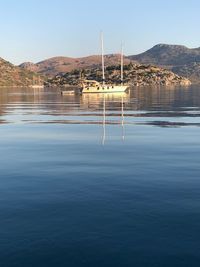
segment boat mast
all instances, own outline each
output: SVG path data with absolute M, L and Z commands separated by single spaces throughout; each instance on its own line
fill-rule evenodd
M 123 96 L 122 94 L 121 105 L 121 115 L 122 119 L 121 123 L 122 127 L 122 140 L 126 139 L 125 138 L 124 127 L 124 105 Z
M 103 36 L 103 32 L 101 32 L 101 50 L 102 64 L 102 83 L 104 87 L 105 81 L 105 74 L 104 59 L 104 49 Z
M 123 85 L 123 44 L 121 44 L 121 85 Z
M 103 132 L 102 141 L 102 145 L 106 144 L 105 143 L 106 133 L 106 105 L 105 94 L 103 97 Z

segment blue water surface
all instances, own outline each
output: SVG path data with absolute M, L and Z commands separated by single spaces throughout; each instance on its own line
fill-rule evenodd
M 200 87 L 193 86 L 186 88 L 132 88 L 128 93 L 121 95 L 86 95 L 72 94 L 61 96 L 58 89 L 33 90 L 29 89 L 1 89 L 0 95 L 0 267 L 51 267 L 55 266 L 84 267 L 125 267 L 174 267 L 199 266 L 200 258 L 200 130 Z

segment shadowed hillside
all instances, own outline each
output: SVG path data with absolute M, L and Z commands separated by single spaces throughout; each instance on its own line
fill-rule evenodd
M 185 77 L 189 78 L 192 82 L 196 83 L 200 82 L 200 48 L 190 49 L 184 46 L 178 45 L 173 45 L 159 44 L 150 49 L 145 52 L 138 55 L 131 56 L 127 57 L 132 60 L 136 60 L 141 63 L 148 64 L 155 64 L 159 66 L 163 66 L 168 68 L 179 75 L 185 76 Z
M 32 85 L 33 83 L 33 79 L 38 79 L 38 74 L 32 72 L 13 65 L 7 61 L 3 60 L 5 59 L 0 58 L 0 86 L 25 86 Z
M 138 61 L 141 63 L 147 64 L 166 65 L 172 66 L 177 65 L 182 65 L 189 64 L 193 62 L 200 62 L 200 48 L 198 48 L 190 49 L 184 46 L 178 45 L 159 44 L 143 53 L 137 55 L 131 56 L 129 56 L 129 59 Z

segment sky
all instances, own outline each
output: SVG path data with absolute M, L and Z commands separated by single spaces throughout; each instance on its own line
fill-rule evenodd
M 19 64 L 23 62 L 30 61 L 35 63 L 54 56 L 81 57 L 100 53 L 100 32 L 103 31 L 104 35 L 104 45 L 106 54 L 119 52 L 121 43 L 124 42 L 124 53 L 127 55 L 132 55 L 140 53 L 159 43 L 176 44 L 186 45 L 191 48 L 200 46 L 200 0 L 93 0 L 0 0 L 0 57 L 1 57 L 15 64 Z

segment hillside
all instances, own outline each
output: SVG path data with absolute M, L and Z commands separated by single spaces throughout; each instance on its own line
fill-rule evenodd
M 130 59 L 137 61 L 144 64 L 153 64 L 167 68 L 179 75 L 182 75 L 189 78 L 192 82 L 196 83 L 200 83 L 200 48 L 190 49 L 184 46 L 178 45 L 173 45 L 159 44 L 150 49 L 143 53 L 136 55 L 127 57 Z
M 200 62 L 198 63 L 194 62 L 192 63 L 180 66 L 175 66 L 171 68 L 172 71 L 182 76 L 187 77 L 194 83 L 200 83 Z
M 0 86 L 27 86 L 32 84 L 34 78 L 37 79 L 38 75 L 38 74 L 32 72 L 15 66 L 9 62 L 4 60 L 5 59 L 0 58 Z
M 95 56 L 91 56 L 80 58 L 59 57 L 55 57 L 42 61 L 38 63 L 34 64 L 30 62 L 26 62 L 21 64 L 20 67 L 43 74 L 48 76 L 52 76 L 52 77 L 58 74 L 63 74 L 67 72 L 71 71 L 75 69 L 88 69 L 99 67 L 101 64 L 101 56 L 99 55 L 93 55 Z M 105 65 L 108 66 L 114 65 L 118 65 L 120 61 L 120 55 L 118 54 L 113 54 L 109 55 L 105 55 Z M 131 60 L 127 58 L 125 58 L 125 64 L 130 64 Z
M 145 52 L 137 55 L 133 55 L 124 57 L 124 63 L 127 64 L 131 63 L 149 64 L 156 65 L 170 70 L 181 76 L 184 76 L 188 78 L 193 82 L 197 83 L 200 82 L 200 48 L 195 48 L 191 49 L 181 45 L 158 44 L 153 47 Z M 90 56 L 81 58 L 59 57 L 55 57 L 39 62 L 35 64 L 30 62 L 21 63 L 20 67 L 32 71 L 45 75 L 52 77 L 58 74 L 63 74 L 71 71 L 75 69 L 89 69 L 96 68 L 100 67 L 101 63 L 101 55 Z M 105 66 L 119 65 L 120 55 L 118 54 L 105 55 Z
M 136 55 L 127 57 L 129 58 L 129 59 L 138 61 L 138 62 L 146 64 L 166 65 L 170 66 L 190 64 L 194 62 L 200 62 L 200 48 L 198 48 L 190 49 L 184 46 L 178 45 L 159 44 L 143 53 Z
M 130 64 L 124 66 L 124 83 L 133 86 L 161 85 L 165 86 L 178 85 L 190 85 L 190 81 L 188 79 L 179 76 L 168 70 L 157 67 L 156 66 L 135 64 L 130 63 Z M 92 69 L 85 69 L 81 74 L 78 69 L 61 75 L 57 75 L 53 78 L 49 78 L 46 84 L 48 86 L 62 86 L 64 87 L 69 85 L 78 86 L 82 83 L 80 77 L 85 79 L 101 81 L 102 77 L 102 73 L 100 68 L 94 68 Z M 105 73 L 106 77 L 106 83 L 120 83 L 120 66 L 114 66 L 108 66 Z

